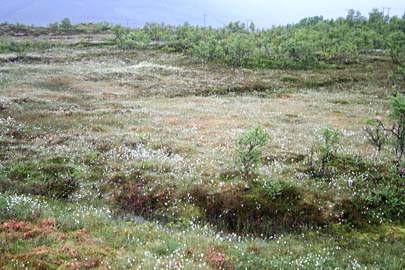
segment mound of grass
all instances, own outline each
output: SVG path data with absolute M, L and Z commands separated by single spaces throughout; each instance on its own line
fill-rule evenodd
M 79 186 L 76 178 L 79 173 L 75 167 L 68 163 L 62 158 L 56 158 L 40 162 L 21 162 L 14 164 L 10 164 L 5 168 L 2 169 L 0 175 L 0 187 L 2 191 L 13 192 L 25 194 L 43 195 L 54 198 L 66 199 L 77 190 Z
M 301 187 L 288 182 L 276 180 L 264 183 L 253 182 L 248 185 L 225 185 L 222 189 L 215 192 L 211 192 L 200 186 L 195 186 L 190 194 L 195 204 L 204 210 L 207 220 L 221 230 L 245 234 L 266 235 L 272 235 L 279 232 L 299 229 L 303 226 L 319 226 L 327 222 L 319 206 L 304 199 L 304 193 Z

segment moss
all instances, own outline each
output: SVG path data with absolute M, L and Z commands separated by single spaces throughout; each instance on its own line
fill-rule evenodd
M 216 95 L 214 96 L 235 95 L 246 95 L 253 94 L 261 96 L 264 95 L 274 92 L 274 90 L 275 86 L 273 85 L 261 82 L 254 82 L 252 83 L 246 83 L 245 85 L 222 88 L 217 88 L 206 91 L 201 92 L 200 95 L 205 96 Z
M 9 164 L 0 175 L 0 187 L 2 191 L 14 192 L 27 194 L 42 195 L 63 199 L 68 199 L 70 195 L 74 193 L 79 187 L 76 179 L 80 173 L 73 165 L 67 163 L 63 158 L 55 158 L 37 162 L 19 162 L 15 164 Z
M 301 79 L 297 77 L 288 75 L 286 76 L 281 77 L 281 81 L 285 82 L 296 83 L 300 81 Z
M 282 181 L 275 181 L 265 185 L 259 184 L 254 182 L 250 183 L 248 188 L 244 185 L 240 185 L 228 188 L 224 187 L 218 192 L 210 193 L 202 188 L 196 187 L 190 193 L 196 204 L 205 210 L 206 218 L 220 229 L 242 233 L 249 233 L 263 235 L 271 235 L 277 232 L 293 230 L 299 229 L 301 226 L 312 225 L 318 226 L 326 222 L 320 209 L 320 207 L 310 202 L 304 201 L 302 190 L 298 186 Z
M 60 76 L 56 77 L 50 77 L 43 81 L 35 83 L 34 86 L 41 89 L 45 89 L 47 90 L 59 92 L 60 91 L 65 91 L 72 90 L 72 87 L 71 87 L 73 79 L 67 77 Z
M 353 225 L 353 226 L 362 227 L 367 224 L 380 224 L 386 222 L 395 222 L 400 223 L 404 221 L 405 197 L 405 188 L 387 183 L 374 185 L 365 187 L 361 187 L 361 189 L 357 190 L 353 197 L 343 199 L 337 202 L 334 207 L 334 217 L 340 222 Z
M 193 225 L 196 225 L 204 220 L 204 215 L 202 210 L 198 207 L 191 203 L 178 200 L 174 202 L 170 202 L 167 206 L 157 209 L 155 215 L 159 220 L 164 221 L 164 223 L 170 226 L 187 228 Z
M 151 244 L 151 248 L 150 246 L 152 252 L 159 256 L 167 256 L 171 254 L 177 250 L 180 246 L 178 242 L 173 238 L 169 237 L 167 237 L 163 239 L 160 239 L 157 241 Z
M 369 160 L 363 158 L 359 156 L 345 155 L 336 155 L 330 160 L 329 166 L 333 167 L 336 174 L 345 174 L 349 173 L 360 174 L 368 174 L 376 180 L 385 176 L 389 173 L 388 167 L 381 164 L 376 164 Z
M 148 176 L 144 176 L 141 172 L 138 172 L 133 180 L 128 180 L 115 191 L 114 202 L 120 209 L 142 216 L 151 218 L 156 217 L 156 210 L 167 207 L 168 204 L 176 198 L 176 193 L 174 187 L 169 185 L 164 185 L 154 184 Z
M 237 169 L 232 170 L 226 170 L 221 172 L 219 176 L 219 180 L 222 181 L 229 181 L 241 179 L 243 178 L 243 176 L 240 170 L 235 170 Z

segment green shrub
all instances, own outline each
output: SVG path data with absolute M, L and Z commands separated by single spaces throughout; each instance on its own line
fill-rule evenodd
M 0 40 L 0 53 L 15 53 L 18 59 L 19 58 L 24 58 L 27 56 L 28 50 L 32 47 L 33 43 L 29 41 L 16 41 L 4 40 Z
M 390 117 L 394 122 L 393 127 L 389 131 L 393 139 L 392 140 L 395 152 L 395 160 L 397 171 L 399 175 L 405 175 L 404 170 L 405 150 L 405 95 L 399 94 L 390 99 Z
M 371 218 L 372 221 L 380 223 L 387 220 L 399 221 L 403 221 L 405 216 L 405 188 L 396 186 L 396 185 L 384 183 L 376 186 L 361 193 L 359 193 L 360 199 L 366 202 L 367 208 L 362 210 Z
M 71 176 L 69 174 L 68 176 L 51 179 L 47 182 L 47 190 L 46 195 L 50 197 L 62 199 L 69 199 L 70 195 L 71 195 L 76 191 L 78 190 L 79 186 L 78 182 Z
M 95 31 L 98 32 L 102 32 L 110 30 L 112 27 L 112 25 L 108 22 L 100 22 L 96 23 L 95 27 Z
M 266 145 L 269 136 L 268 133 L 259 126 L 255 128 L 247 131 L 246 131 L 240 135 L 236 142 L 236 149 L 238 157 L 238 162 L 241 169 L 243 173 L 247 176 L 251 174 L 260 163 L 261 161 L 262 148 Z
M 211 62 L 223 58 L 223 51 L 221 46 L 220 48 L 218 41 L 213 37 L 207 37 L 206 40 L 203 40 L 195 44 L 194 45 L 192 49 L 192 54 L 196 55 L 199 58 L 206 62 Z
M 66 30 L 70 30 L 72 27 L 72 26 L 71 22 L 69 18 L 65 18 L 63 19 L 62 19 L 59 25 L 60 29 L 66 31 Z
M 1 39 L 0 42 L 0 53 L 9 53 L 13 51 L 11 47 L 12 47 L 11 42 L 12 41 L 6 40 Z
M 21 162 L 19 162 L 12 167 L 8 175 L 8 177 L 9 177 L 13 180 L 25 179 L 31 176 L 32 173 L 29 167 L 25 164 Z
M 285 183 L 287 182 L 283 181 L 271 181 L 270 183 L 266 183 L 263 187 L 264 194 L 268 197 L 269 200 L 273 200 L 277 198 L 282 195 L 282 191 L 283 191 L 286 185 Z
M 394 63 L 399 64 L 403 64 L 405 61 L 405 32 L 401 31 L 398 31 L 391 33 L 388 39 L 389 52 Z
M 339 222 L 346 223 L 356 226 L 363 226 L 366 224 L 379 224 L 387 222 L 403 222 L 405 215 L 405 187 L 393 183 L 383 183 L 376 185 L 368 185 L 356 190 L 352 199 L 347 198 L 337 203 L 334 207 L 335 216 Z
M 329 128 L 324 128 L 321 132 L 320 140 L 316 148 L 316 153 L 318 157 L 318 170 L 315 166 L 313 159 L 313 153 L 311 153 L 310 168 L 314 174 L 317 170 L 317 172 L 322 175 L 328 175 L 328 169 L 327 167 L 329 163 L 335 156 L 337 152 L 341 134 L 338 130 Z
M 398 66 L 398 72 L 402 78 L 403 82 L 405 82 L 405 63 L 402 63 L 402 64 Z

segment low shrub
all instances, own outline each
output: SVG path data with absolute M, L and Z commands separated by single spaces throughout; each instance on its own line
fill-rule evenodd
M 337 129 L 326 128 L 321 131 L 321 134 L 316 146 L 312 149 L 309 162 L 309 169 L 312 175 L 317 176 L 326 176 L 331 174 L 330 168 L 328 167 L 330 162 L 336 157 L 341 134 Z
M 361 175 L 369 182 L 377 183 L 380 182 L 380 183 L 391 177 L 388 164 L 376 164 L 372 161 L 364 158 L 360 156 L 344 155 L 338 154 L 340 155 L 335 155 L 333 159 L 328 163 L 329 170 L 334 172 L 333 176 L 340 175 Z
M 299 186 L 283 181 L 276 181 L 265 183 L 251 183 L 248 189 L 245 185 L 226 185 L 220 190 L 216 192 L 211 192 L 199 186 L 194 187 L 190 194 L 195 204 L 205 210 L 206 219 L 220 229 L 233 232 L 254 234 L 257 235 L 271 235 L 277 232 L 299 229 L 301 226 L 312 225 L 316 226 L 326 223 L 322 211 L 320 207 L 312 202 L 305 201 L 303 191 Z
M 78 190 L 79 186 L 77 179 L 79 172 L 71 165 L 60 159 L 52 159 L 38 163 L 30 162 L 21 162 L 9 165 L 0 176 L 0 191 L 6 191 L 24 194 L 43 195 L 51 198 L 64 199 L 68 199 L 72 194 Z
M 0 53 L 15 53 L 18 59 L 19 58 L 23 58 L 27 56 L 28 50 L 32 47 L 33 43 L 29 41 L 18 41 L 4 40 L 0 40 Z
M 60 178 L 56 178 L 50 179 L 47 183 L 47 190 L 46 195 L 50 197 L 62 199 L 69 199 L 70 195 L 74 193 L 79 187 L 79 185 L 77 181 L 71 176 L 65 176 L 67 177 Z
M 254 171 L 261 162 L 261 155 L 262 149 L 266 144 L 269 136 L 268 133 L 259 126 L 255 128 L 246 131 L 240 135 L 236 142 L 236 149 L 238 156 L 238 163 L 244 175 L 247 176 L 254 172 Z
M 387 140 L 388 135 L 383 124 L 381 120 L 377 119 L 372 119 L 368 121 L 367 120 L 367 125 L 364 129 L 365 132 L 367 136 L 367 138 L 370 144 L 375 148 L 377 155 L 378 156 L 379 156 Z
M 335 218 L 338 222 L 350 224 L 354 226 L 362 226 L 366 224 L 379 224 L 385 222 L 403 222 L 405 215 L 405 186 L 397 185 L 394 181 L 390 183 L 382 183 L 374 185 L 369 185 L 356 189 L 352 198 L 346 198 L 338 202 L 334 207 Z

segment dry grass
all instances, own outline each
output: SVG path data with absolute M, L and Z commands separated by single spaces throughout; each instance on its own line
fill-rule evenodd
M 48 125 L 65 132 L 78 132 L 87 138 L 115 135 L 120 142 L 128 136 L 148 136 L 151 141 L 172 141 L 180 148 L 184 145 L 195 150 L 197 160 L 214 160 L 219 153 L 229 154 L 236 138 L 242 130 L 257 125 L 262 125 L 270 131 L 272 138 L 269 148 L 274 152 L 293 152 L 303 154 L 312 146 L 312 142 L 321 129 L 328 126 L 342 129 L 347 136 L 345 148 L 351 153 L 368 152 L 372 149 L 365 147 L 362 129 L 366 119 L 385 114 L 386 106 L 379 96 L 380 92 L 389 91 L 376 88 L 375 94 L 364 94 L 360 91 L 353 91 L 356 87 L 355 81 L 346 89 L 341 90 L 342 85 L 332 85 L 324 89 L 310 90 L 297 89 L 287 94 L 282 94 L 290 85 L 284 85 L 280 71 L 264 71 L 232 70 L 194 66 L 178 66 L 179 59 L 172 56 L 158 55 L 146 61 L 131 59 L 131 63 L 125 63 L 118 57 L 104 61 L 104 57 L 66 64 L 43 65 L 39 64 L 10 64 L 1 68 L 12 79 L 0 86 L 1 99 L 11 103 L 3 114 L 13 117 L 25 124 L 36 126 Z M 253 85 L 257 80 L 269 87 L 277 87 L 264 97 L 243 93 L 243 97 L 235 95 L 198 97 L 200 93 L 226 87 L 236 87 Z M 290 76 L 307 77 L 306 73 L 291 72 Z M 320 77 L 336 76 L 320 70 Z M 23 98 L 27 98 L 26 102 L 17 102 Z M 364 89 L 360 81 L 357 87 Z M 77 131 L 78 126 L 84 127 Z

